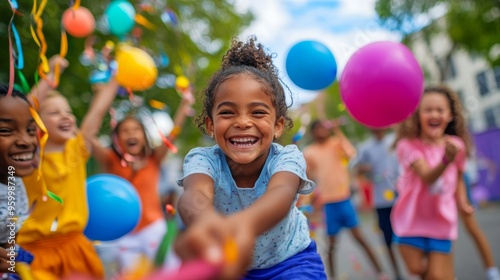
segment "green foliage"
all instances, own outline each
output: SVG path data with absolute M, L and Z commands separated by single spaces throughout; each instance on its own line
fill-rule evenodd
M 376 10 L 382 23 L 389 28 L 400 32 L 405 36 L 415 31 L 418 27 L 414 25 L 415 19 L 420 16 L 428 14 L 433 9 L 437 7 L 445 9 L 446 31 L 452 41 L 457 47 L 461 47 L 470 52 L 480 54 L 494 66 L 500 65 L 500 42 L 499 38 L 500 26 L 500 0 L 487 0 L 483 1 L 471 0 L 421 0 L 417 1 L 409 0 L 377 0 L 376 5 Z M 436 30 L 431 25 L 421 30 L 426 37 L 431 36 Z
M 162 50 L 169 56 L 169 64 L 167 68 L 159 69 L 159 76 L 166 74 L 185 75 L 193 85 L 195 92 L 201 91 L 212 73 L 218 68 L 222 57 L 230 46 L 231 39 L 239 34 L 254 18 L 251 14 L 238 14 L 229 0 L 209 0 L 198 1 L 178 0 L 166 1 L 145 0 L 131 2 L 136 8 L 137 13 L 142 15 L 157 27 L 153 31 L 135 24 L 142 28 L 142 34 L 137 45 L 157 56 Z M 74 38 L 68 35 L 68 53 L 66 57 L 71 64 L 62 75 L 58 90 L 67 97 L 78 120 L 81 120 L 87 109 L 92 96 L 89 81 L 89 70 L 78 61 L 84 47 L 84 38 Z M 14 22 L 20 36 L 26 65 L 22 71 L 30 86 L 35 85 L 35 74 L 39 61 L 39 48 L 33 39 L 30 32 L 32 1 L 18 1 L 20 15 L 15 15 Z M 47 57 L 57 54 L 60 50 L 61 22 L 62 13 L 68 8 L 70 1 L 50 0 L 42 14 L 44 35 L 47 43 Z M 10 73 L 7 29 L 12 12 L 8 1 L 0 1 L 0 44 L 3 50 L 0 54 L 0 81 L 7 82 Z M 181 98 L 173 88 L 162 89 L 154 86 L 146 91 L 133 93 L 142 96 L 146 100 L 154 99 L 165 103 L 169 108 L 169 113 L 173 116 Z M 199 143 L 201 135 L 189 119 L 177 142 L 181 154 L 185 154 L 189 149 Z M 166 3 L 166 7 L 177 15 L 178 25 L 163 22 L 160 16 L 163 9 L 154 9 L 150 12 L 139 9 L 140 3 Z M 82 1 L 81 5 L 89 9 L 96 19 L 97 26 L 102 17 L 109 1 Z M 109 34 L 104 34 L 97 29 L 95 34 L 98 38 L 95 48 L 100 49 L 108 39 L 118 44 L 118 38 Z M 103 133 L 109 133 L 109 119 L 103 122 Z M 195 104 L 195 110 L 201 108 L 200 104 Z M 19 78 L 16 76 L 16 83 L 20 84 Z

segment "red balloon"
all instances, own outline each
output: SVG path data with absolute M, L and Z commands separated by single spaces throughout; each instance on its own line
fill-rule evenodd
M 91 12 L 87 8 L 83 7 L 76 8 L 76 10 L 72 8 L 68 8 L 63 14 L 62 19 L 62 23 L 66 31 L 71 35 L 75 37 L 81 38 L 89 35 L 94 32 L 95 26 L 95 20 Z

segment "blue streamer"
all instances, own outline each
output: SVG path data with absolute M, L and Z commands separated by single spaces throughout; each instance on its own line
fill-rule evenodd
M 9 2 L 11 6 L 11 8 L 17 10 L 18 8 L 18 4 L 16 0 L 9 0 Z
M 12 29 L 16 44 L 17 50 L 17 63 L 16 68 L 22 70 L 24 67 L 24 60 L 22 48 L 20 38 L 14 23 L 12 23 Z

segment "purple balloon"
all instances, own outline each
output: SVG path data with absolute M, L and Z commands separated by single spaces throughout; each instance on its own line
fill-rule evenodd
M 354 53 L 347 63 L 340 79 L 340 89 L 341 97 L 350 114 L 359 122 L 369 127 L 378 128 L 385 128 L 402 121 L 409 117 L 417 108 L 424 89 L 424 78 L 422 69 L 410 50 L 401 43 L 391 42 L 376 42 L 364 46 Z

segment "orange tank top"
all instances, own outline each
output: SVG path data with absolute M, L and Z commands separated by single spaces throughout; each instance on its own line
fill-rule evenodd
M 121 177 L 129 181 L 138 192 L 142 206 L 142 212 L 140 220 L 134 231 L 136 232 L 158 220 L 163 218 L 163 215 L 158 186 L 160 173 L 160 163 L 153 155 L 149 157 L 145 166 L 140 169 L 134 171 L 130 166 L 122 166 L 120 157 L 113 151 L 111 149 L 108 154 L 108 159 L 107 172 Z

